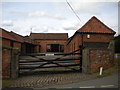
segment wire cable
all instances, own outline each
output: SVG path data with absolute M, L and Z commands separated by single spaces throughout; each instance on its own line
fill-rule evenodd
M 79 20 L 81 23 L 81 20 L 73 8 L 67 0 L 66 1 L 68 5 L 76 16 Z

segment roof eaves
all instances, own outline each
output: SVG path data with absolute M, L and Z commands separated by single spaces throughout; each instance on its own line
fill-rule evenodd
M 112 34 L 115 34 L 116 32 L 110 28 L 98 19 L 94 16 L 86 22 L 81 28 L 76 31 L 77 32 L 85 32 L 83 31 L 79 31 L 81 30 L 88 24 L 89 24 L 91 20 L 95 18 L 95 19 L 103 25 L 108 29 L 110 30 Z M 108 34 L 109 34 L 109 33 L 108 32 Z
M 20 42 L 24 42 L 23 36 L 11 31 L 12 32 L 8 32 L 10 33 L 12 37 L 16 39 L 16 41 Z

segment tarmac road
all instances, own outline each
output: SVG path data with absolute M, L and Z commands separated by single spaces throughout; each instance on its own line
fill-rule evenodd
M 68 89 L 77 88 L 89 88 L 90 89 L 91 87 L 91 90 L 93 89 L 94 90 L 93 88 L 99 88 L 97 89 L 102 88 L 104 88 L 101 90 L 106 90 L 107 87 L 109 90 L 119 90 L 120 87 L 117 86 L 120 86 L 118 83 L 118 74 L 115 74 L 107 77 L 105 77 L 96 79 L 85 81 L 80 82 L 76 83 L 69 84 L 63 85 L 58 85 L 47 87 L 44 88 L 46 90 L 45 88 L 48 88 L 46 89 L 51 88 L 56 88 L 56 90 L 58 89 L 59 90 L 63 89 L 64 90 L 68 88 Z M 43 88 L 5 88 L 6 89 L 1 89 L 4 90 L 43 90 Z
M 47 87 L 45 88 L 59 88 L 57 89 L 62 88 L 118 88 L 119 84 L 118 86 L 118 74 L 116 74 L 106 77 L 96 79 L 92 80 L 84 81 L 77 83 L 68 84 L 64 85 L 59 85 Z M 34 90 L 38 90 L 41 88 L 34 88 Z

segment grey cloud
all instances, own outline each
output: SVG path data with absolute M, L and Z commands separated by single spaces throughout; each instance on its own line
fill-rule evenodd
M 63 27 L 64 30 L 75 30 L 77 28 L 75 27 Z
M 45 17 L 59 20 L 65 20 L 66 18 L 60 14 L 57 14 L 53 15 L 45 11 L 34 11 L 27 14 L 29 15 L 27 16 L 36 18 L 39 17 Z
M 47 26 L 44 26 L 40 27 L 34 27 L 32 28 L 32 32 L 39 32 L 43 33 L 44 32 L 48 32 L 48 27 Z
M 77 13 L 78 12 L 82 13 L 93 14 L 100 15 L 101 14 L 100 9 L 104 7 L 104 8 L 108 6 L 110 3 L 109 2 L 105 3 L 107 2 L 75 2 L 71 3 L 71 4 Z
M 0 25 L 5 26 L 13 26 L 13 21 L 11 20 L 6 20 L 2 21 L 2 24 Z

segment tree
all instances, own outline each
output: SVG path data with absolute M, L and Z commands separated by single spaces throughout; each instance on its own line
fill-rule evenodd
M 120 35 L 119 35 L 115 37 L 115 53 L 120 53 Z

